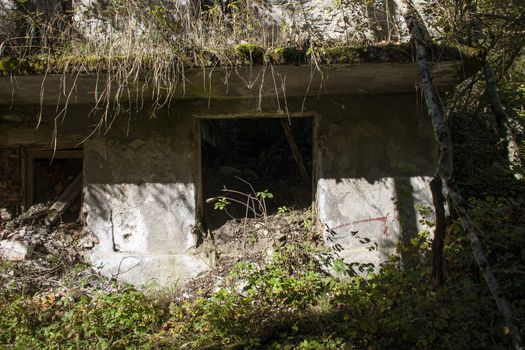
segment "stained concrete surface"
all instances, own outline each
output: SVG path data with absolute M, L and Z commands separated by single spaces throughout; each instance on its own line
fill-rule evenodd
M 318 177 L 317 188 L 317 203 L 320 221 L 325 230 L 325 238 L 328 244 L 341 246 L 340 255 L 348 262 L 364 262 L 378 265 L 387 255 L 396 253 L 397 241 L 410 239 L 406 235 L 412 236 L 422 229 L 420 222 L 421 217 L 415 206 L 427 207 L 432 205 L 429 181 L 434 169 L 436 151 L 432 131 L 424 110 L 419 109 L 414 97 L 409 95 L 398 95 L 379 98 L 359 98 L 330 101 L 336 104 L 330 113 L 320 112 L 318 134 L 319 146 L 317 168 Z M 372 251 L 367 249 L 375 243 L 379 249 Z M 370 244 L 362 244 L 359 239 L 370 239 Z
M 360 94 L 395 94 L 413 92 L 415 86 L 421 83 L 416 63 L 404 63 L 392 62 L 364 63 L 323 65 L 317 70 L 311 64 L 295 65 L 259 66 L 247 66 L 235 67 L 235 74 L 231 74 L 232 67 L 200 68 L 189 68 L 185 70 L 184 77 L 169 87 L 174 90 L 173 97 L 177 99 L 206 99 L 237 98 L 241 99 L 265 97 L 269 99 L 279 97 Z M 57 74 L 20 76 L 15 79 L 8 77 L 0 77 L 0 105 L 31 105 L 41 101 L 44 106 L 53 106 L 64 102 L 64 91 L 71 94 L 68 105 L 79 105 L 94 104 L 100 97 L 95 93 L 105 87 L 107 76 L 103 73 L 98 74 L 72 75 Z M 434 86 L 440 88 L 450 86 L 463 76 L 465 67 L 461 61 L 454 60 L 437 62 L 431 65 Z M 151 101 L 152 91 L 149 86 L 135 85 L 129 82 L 129 95 L 121 96 L 120 102 Z M 22 118 L 9 110 L 5 118 Z M 113 83 L 110 90 L 117 91 L 117 84 Z M 100 109 L 106 107 L 99 104 Z
M 206 258 L 191 253 L 197 242 L 192 230 L 196 222 L 195 212 L 195 156 L 196 150 L 191 117 L 170 121 L 164 115 L 163 122 L 144 120 L 131 135 L 114 130 L 113 134 L 118 136 L 97 137 L 84 143 L 84 210 L 88 229 L 96 233 L 100 242 L 92 252 L 91 260 L 101 267 L 102 272 L 132 283 L 143 283 L 154 281 L 161 285 L 182 282 L 207 268 Z
M 207 256 L 195 248 L 197 241 L 193 228 L 197 222 L 199 189 L 197 117 L 257 117 L 277 116 L 284 102 L 273 99 L 265 99 L 260 112 L 257 99 L 233 99 L 229 100 L 181 100 L 151 117 L 148 108 L 137 113 L 120 116 L 107 132 L 93 135 L 83 144 L 84 158 L 84 214 L 87 228 L 101 240 L 90 256 L 91 262 L 105 274 L 135 284 L 153 283 L 162 287 L 183 282 L 209 268 Z M 430 123 L 418 97 L 413 93 L 392 95 L 329 96 L 289 98 L 287 104 L 290 113 L 311 116 L 314 121 L 314 180 L 316 209 L 321 226 L 336 231 L 334 238 L 324 231 L 327 244 L 339 243 L 343 249 L 340 254 L 349 262 L 356 261 L 378 263 L 385 259 L 386 253 L 396 253 L 396 244 L 403 234 L 414 234 L 419 227 L 415 205 L 431 206 L 428 181 L 435 163 L 435 150 Z M 52 114 L 49 110 L 48 117 L 36 132 L 32 123 L 0 124 L 0 133 L 8 134 L 8 140 L 1 140 L 11 146 L 38 144 L 43 145 L 52 135 Z M 60 130 L 59 145 L 67 145 L 83 139 L 97 120 L 90 116 L 88 107 L 72 107 Z M 370 252 L 354 235 L 355 231 L 379 245 L 379 250 Z

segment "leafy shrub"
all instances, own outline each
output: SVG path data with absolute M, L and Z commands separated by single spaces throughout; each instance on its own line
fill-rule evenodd
M 173 321 L 179 334 L 196 334 L 193 345 L 198 346 L 214 342 L 220 344 L 228 344 L 240 342 L 254 346 L 262 340 L 271 338 L 286 329 L 295 329 L 301 318 L 308 318 L 310 313 L 323 302 L 337 280 L 324 270 L 320 260 L 315 258 L 317 250 L 310 246 L 289 245 L 274 254 L 270 263 L 260 266 L 250 263 L 241 263 L 236 265 L 226 280 L 226 285 L 216 291 L 209 297 L 202 297 L 182 305 L 176 309 Z
M 95 295 L 91 298 L 84 295 L 67 295 L 57 301 L 46 302 L 47 299 L 32 299 L 28 297 L 21 297 L 10 302 L 3 299 L 0 308 L 0 344 L 12 344 L 15 348 L 40 349 L 126 349 L 132 347 L 139 347 L 144 348 L 148 342 L 148 336 L 159 321 L 159 313 L 155 306 L 141 292 L 128 288 L 118 293 L 102 294 Z

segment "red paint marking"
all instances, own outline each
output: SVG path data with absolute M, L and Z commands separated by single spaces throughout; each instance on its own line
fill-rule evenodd
M 385 216 L 379 217 L 369 218 L 353 221 L 352 222 L 343 224 L 333 228 L 334 230 L 340 228 L 351 226 L 355 224 L 374 222 L 381 222 L 382 224 L 382 232 L 384 236 L 388 236 L 389 235 L 388 214 Z M 400 217 L 396 216 L 395 215 L 392 221 L 398 221 Z

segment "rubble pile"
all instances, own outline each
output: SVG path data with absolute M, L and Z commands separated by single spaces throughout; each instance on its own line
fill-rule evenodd
M 227 221 L 223 226 L 207 235 L 204 245 L 208 245 L 208 254 L 217 254 L 212 269 L 202 273 L 192 280 L 177 293 L 175 300 L 179 302 L 201 296 L 209 296 L 213 292 L 228 283 L 227 278 L 238 262 L 250 263 L 256 266 L 262 266 L 268 263 L 275 251 L 286 244 L 301 243 L 308 241 L 320 244 L 321 236 L 312 228 L 311 210 L 292 210 L 287 208 L 285 212 L 269 215 L 265 218 L 256 218 L 234 219 Z
M 312 229 L 312 222 L 310 210 L 291 210 L 286 208 L 283 212 L 258 218 L 248 218 L 228 220 L 224 225 L 212 232 L 212 238 L 219 255 L 236 258 L 244 258 L 251 252 L 272 252 L 274 248 L 284 245 L 285 243 L 300 242 L 307 240 L 317 241 L 320 237 Z
M 52 225 L 46 224 L 46 219 L 50 214 L 51 203 L 34 205 L 25 213 L 17 217 L 0 221 L 0 283 L 3 289 L 26 294 L 53 296 L 54 300 L 72 292 L 87 295 L 102 291 L 115 291 L 123 286 L 98 274 L 85 260 L 86 253 L 98 243 L 98 239 L 78 222 L 59 223 Z M 198 296 L 209 295 L 215 290 L 227 283 L 227 277 L 240 261 L 262 266 L 268 262 L 275 251 L 286 244 L 301 243 L 307 241 L 318 242 L 320 237 L 312 228 L 311 214 L 309 210 L 287 210 L 284 212 L 257 218 L 232 219 L 216 230 L 205 233 L 205 239 L 201 246 L 213 259 L 212 268 L 198 276 L 175 293 L 175 300 L 192 299 Z
M 60 289 L 77 287 L 82 290 L 92 292 L 103 285 L 108 285 L 108 281 L 96 273 L 85 261 L 85 253 L 98 243 L 96 236 L 85 230 L 79 222 L 58 223 L 54 225 L 46 225 L 46 219 L 49 215 L 51 203 L 33 205 L 26 213 L 14 218 L 0 221 L 0 282 L 3 287 L 12 291 L 16 290 L 22 293 L 30 293 L 48 291 L 56 291 Z
M 83 229 L 82 225 L 77 222 L 62 223 L 52 226 L 46 224 L 45 220 L 49 213 L 49 204 L 37 204 L 21 215 L 11 220 L 0 223 L 0 247 L 5 247 L 7 248 L 0 248 L 0 257 L 4 260 L 25 260 L 44 255 L 60 255 L 66 258 L 69 263 L 82 261 L 86 250 L 91 248 L 98 242 L 96 237 Z M 13 247 L 18 248 L 11 250 L 6 247 Z

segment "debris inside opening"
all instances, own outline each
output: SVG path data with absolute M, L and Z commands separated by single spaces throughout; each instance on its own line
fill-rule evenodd
M 203 198 L 203 224 L 206 229 L 215 230 L 222 226 L 229 220 L 249 217 L 270 215 L 274 213 L 291 209 L 304 209 L 310 207 L 312 200 L 312 168 L 313 120 L 309 117 L 298 118 L 249 118 L 227 119 L 201 119 L 202 188 Z
M 26 176 L 31 177 L 27 191 L 29 191 L 28 196 L 28 201 L 30 205 L 39 204 L 52 204 L 59 200 L 63 200 L 63 197 L 70 186 L 74 186 L 79 187 L 74 184 L 76 178 L 82 175 L 82 158 L 52 158 L 36 157 L 32 159 L 32 173 Z M 71 191 L 70 189 L 71 194 L 68 199 L 67 209 L 60 216 L 61 222 L 72 222 L 79 219 L 81 204 L 81 196 L 79 191 Z

